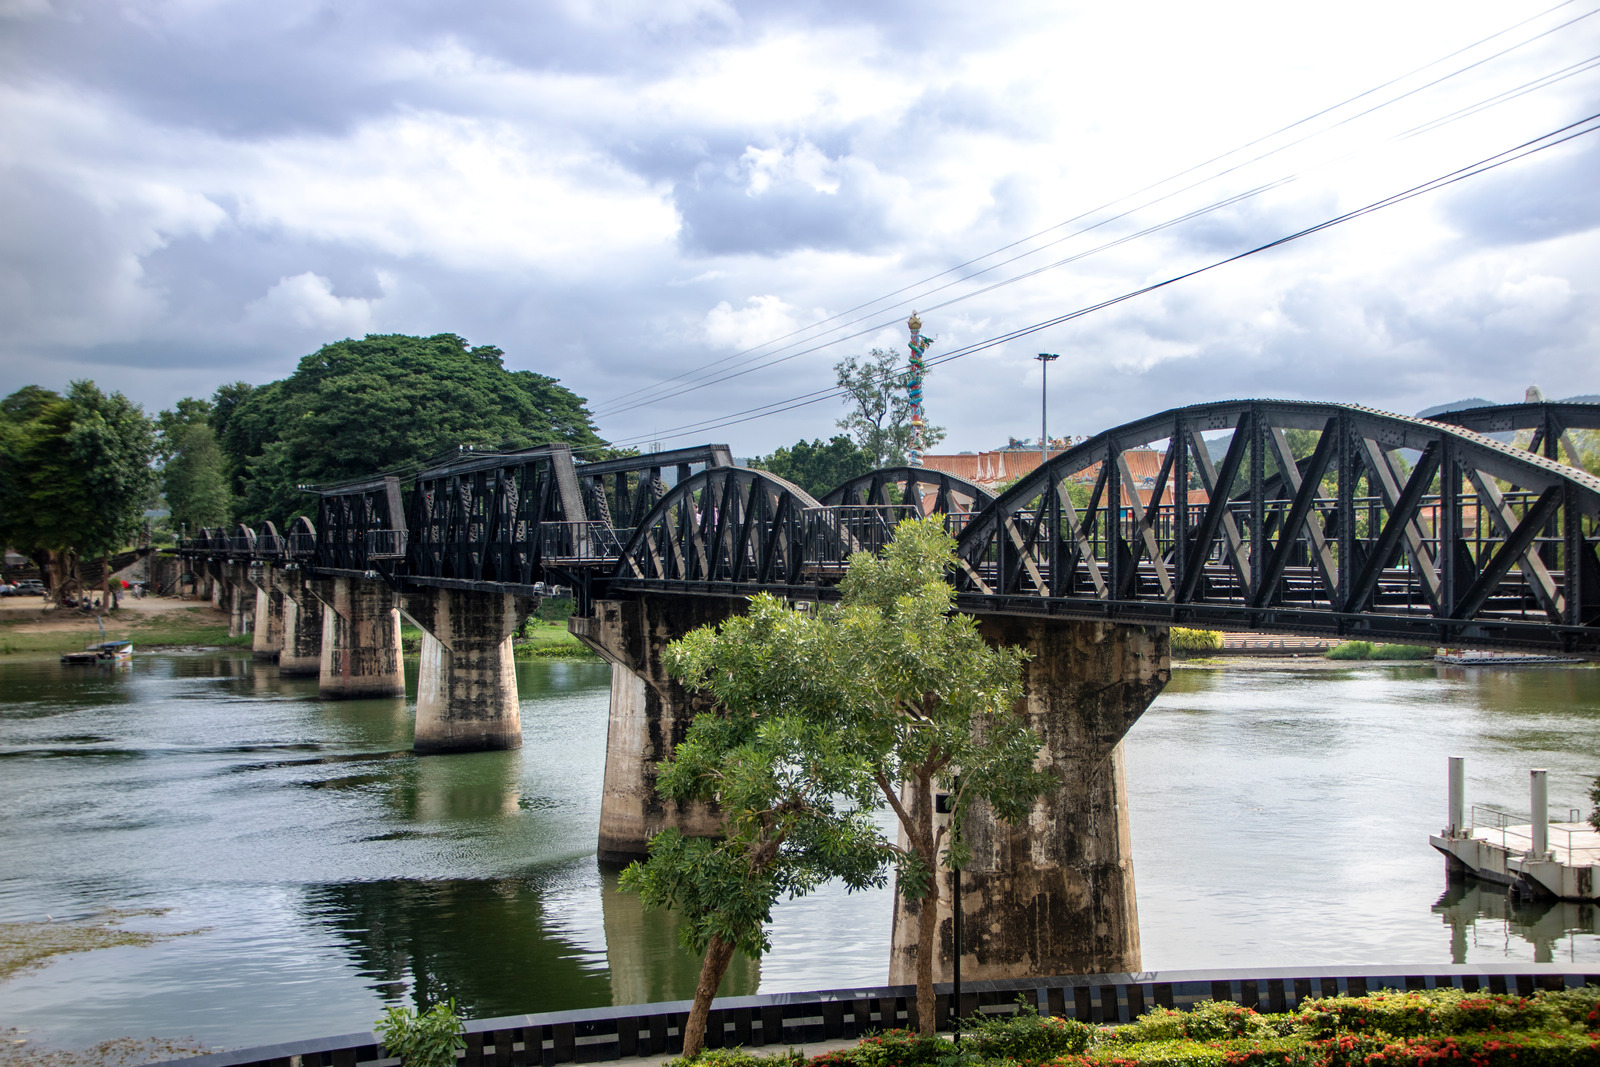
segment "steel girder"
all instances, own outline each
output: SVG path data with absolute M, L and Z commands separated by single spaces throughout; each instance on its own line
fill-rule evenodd
M 1528 646 L 1600 653 L 1600 557 L 1596 553 L 1596 519 L 1600 517 L 1600 478 L 1458 427 L 1353 406 L 1281 401 L 1235 401 L 1176 409 L 1105 432 L 1057 456 L 1014 486 L 970 522 L 959 543 L 958 589 L 964 608 L 1092 618 L 1344 634 L 1451 645 Z M 1147 487 L 1130 485 L 1128 449 L 1164 443 L 1160 472 Z
M 410 540 L 405 577 L 415 579 L 432 579 L 531 586 L 540 581 L 551 558 L 570 559 L 586 525 L 570 451 L 566 444 L 554 444 L 447 464 L 418 474 L 411 496 Z
M 971 482 L 954 474 L 923 467 L 897 466 L 875 470 L 853 478 L 825 494 L 820 501 L 823 506 L 912 506 L 921 518 L 931 514 L 966 514 L 980 511 L 994 500 L 994 494 Z
M 765 471 L 731 466 L 709 468 L 672 488 L 643 520 L 624 547 L 612 583 L 729 583 L 751 591 L 762 586 L 799 584 L 808 560 L 806 545 L 807 515 L 819 507 L 817 501 L 794 484 Z
M 318 538 L 312 562 L 318 568 L 345 572 L 393 571 L 395 562 L 403 557 L 407 531 L 399 479 L 395 475 L 318 489 L 319 499 L 315 530 Z
M 1528 430 L 1533 432 L 1527 448 L 1553 460 L 1561 459 L 1563 452 L 1569 465 L 1583 469 L 1581 456 L 1569 431 L 1600 429 L 1600 404 L 1551 402 L 1528 402 L 1517 404 L 1490 406 L 1440 413 L 1429 417 L 1430 421 L 1447 423 L 1483 434 Z
M 578 464 L 576 471 L 588 519 L 604 522 L 624 541 L 668 491 L 665 471 L 675 472 L 674 485 L 686 481 L 699 469 L 732 466 L 732 457 L 727 445 L 714 444 L 697 447 L 669 450 L 612 460 Z

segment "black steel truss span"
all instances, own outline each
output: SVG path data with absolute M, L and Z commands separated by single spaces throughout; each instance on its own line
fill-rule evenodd
M 273 527 L 205 530 L 179 547 L 183 555 L 214 559 L 284 560 L 321 571 L 379 573 L 394 582 L 524 592 L 543 582 L 571 582 L 581 597 L 632 590 L 742 596 L 761 588 L 796 597 L 830 597 L 851 553 L 882 547 L 900 518 L 940 512 L 958 541 L 957 593 L 963 610 L 1338 635 L 1461 646 L 1550 649 L 1600 656 L 1600 480 L 1556 458 L 1579 459 L 1571 431 L 1600 428 L 1600 405 L 1526 404 L 1450 413 L 1430 422 L 1351 406 L 1284 401 L 1237 401 L 1176 409 L 1108 431 L 1052 459 L 998 498 L 959 478 L 923 468 L 875 471 L 832 490 L 821 502 L 770 473 L 731 466 L 725 445 L 578 465 L 562 445 L 465 458 L 424 471 L 406 486 L 393 476 L 318 490 L 317 521 L 300 518 L 282 538 Z M 1508 445 L 1479 431 L 1526 433 Z
M 1600 556 L 1596 556 L 1596 521 L 1600 516 L 1600 481 L 1582 471 L 1458 427 L 1351 406 L 1279 401 L 1238 401 L 1177 409 L 1105 432 L 1055 458 L 1014 486 L 970 522 L 960 539 L 957 582 L 964 608 L 1129 621 L 1326 633 L 1450 645 L 1520 646 L 1600 653 Z M 1150 445 L 1160 447 L 1159 471 L 1136 482 L 1127 455 Z
M 808 517 L 821 510 L 817 501 L 797 486 L 765 471 L 730 466 L 709 468 L 672 488 L 640 523 L 622 550 L 613 581 L 624 583 L 669 583 L 676 585 L 754 587 L 801 585 L 815 554 L 806 552 Z

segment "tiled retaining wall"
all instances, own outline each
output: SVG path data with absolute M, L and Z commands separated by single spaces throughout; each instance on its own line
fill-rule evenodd
M 1446 987 L 1528 995 L 1537 990 L 1600 985 L 1600 965 L 1590 973 L 1562 965 L 1512 964 L 1378 969 L 1271 969 L 1155 972 L 964 983 L 960 1015 L 1012 1009 L 1020 997 L 1044 1013 L 1100 1023 L 1130 1022 L 1153 1005 L 1186 1009 L 1203 1000 L 1229 1000 L 1267 1012 L 1288 1011 L 1308 997 L 1363 994 L 1381 989 L 1421 990 Z M 472 1020 L 465 1025 L 467 1048 L 457 1067 L 543 1067 L 563 1063 L 591 1063 L 645 1055 L 667 1056 L 679 1051 L 689 1001 Z M 707 1046 L 783 1046 L 859 1036 L 874 1030 L 915 1026 L 915 988 L 899 986 L 718 998 L 708 1022 Z M 168 1062 L 185 1067 L 344 1067 L 392 1065 L 399 1061 L 385 1058 L 374 1034 L 364 1033 L 245 1049 Z M 952 997 L 949 985 L 939 985 L 940 1028 L 947 1027 Z

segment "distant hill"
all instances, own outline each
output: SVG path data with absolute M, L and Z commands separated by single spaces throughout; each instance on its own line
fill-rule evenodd
M 1600 404 L 1600 394 L 1585 394 L 1566 398 L 1559 402 L 1568 403 L 1577 403 Z
M 1435 415 L 1447 412 L 1463 410 L 1480 407 L 1494 406 L 1494 402 L 1483 398 L 1473 397 L 1430 407 L 1416 413 L 1417 418 L 1430 418 Z

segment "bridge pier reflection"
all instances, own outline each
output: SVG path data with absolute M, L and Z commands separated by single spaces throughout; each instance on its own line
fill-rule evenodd
M 423 630 L 418 680 L 414 750 L 420 754 L 515 749 L 523 744 L 512 638 L 537 605 L 538 599 L 508 594 L 421 587 L 406 593 L 402 599 L 403 612 Z
M 745 601 L 721 598 L 643 595 L 636 599 L 595 602 L 590 617 L 573 616 L 568 627 L 579 640 L 613 665 L 598 855 L 601 862 L 621 864 L 646 857 L 648 841 L 657 832 L 672 826 L 689 835 L 710 836 L 717 834 L 721 819 L 702 804 L 680 805 L 663 801 L 654 790 L 659 766 L 685 736 L 700 702 L 668 676 L 660 656 L 666 645 L 703 625 L 720 623 L 743 608 Z
M 340 576 L 312 578 L 307 584 L 324 606 L 319 675 L 319 696 L 325 699 L 343 699 L 405 696 L 401 654 L 400 619 L 396 593 L 383 581 Z
M 1036 802 L 1028 821 L 1009 826 L 996 821 L 985 807 L 973 812 L 962 831 L 973 855 L 961 878 L 964 921 L 963 977 L 978 981 L 1050 974 L 1135 972 L 1141 965 L 1122 739 L 1170 678 L 1169 637 L 1165 628 L 1106 623 L 980 615 L 980 630 L 991 643 L 1026 648 L 1035 657 L 1024 667 L 1024 694 L 1018 709 L 1044 739 L 1038 762 L 1057 773 L 1060 785 Z M 897 898 L 889 981 L 894 984 L 915 981 L 918 905 Z M 940 956 L 934 967 L 936 981 L 950 981 L 954 938 L 950 894 L 940 895 Z

